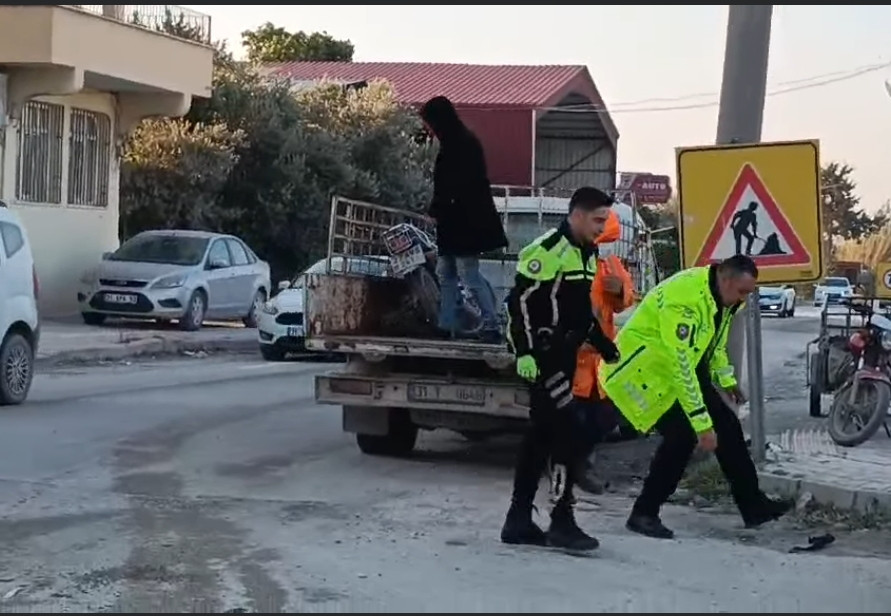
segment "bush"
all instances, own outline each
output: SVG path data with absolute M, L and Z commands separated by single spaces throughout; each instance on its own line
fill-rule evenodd
M 360 90 L 345 89 L 330 83 L 295 94 L 287 84 L 265 79 L 221 50 L 218 58 L 212 98 L 196 103 L 186 119 L 144 122 L 129 139 L 124 160 L 122 191 L 122 239 L 147 228 L 174 227 L 223 231 L 243 237 L 271 265 L 275 279 L 288 276 L 324 256 L 331 196 L 335 194 L 404 208 L 416 208 L 429 200 L 431 189 L 432 151 L 429 143 L 414 139 L 422 127 L 414 111 L 397 106 L 392 90 L 385 83 L 374 83 Z

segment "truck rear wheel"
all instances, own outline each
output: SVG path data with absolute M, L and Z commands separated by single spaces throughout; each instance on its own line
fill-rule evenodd
M 402 409 L 392 409 L 389 413 L 388 430 L 386 434 L 379 435 L 356 433 L 356 440 L 359 448 L 363 453 L 371 455 L 402 457 L 410 454 L 413 450 L 417 441 L 418 427 L 412 423 L 408 410 Z

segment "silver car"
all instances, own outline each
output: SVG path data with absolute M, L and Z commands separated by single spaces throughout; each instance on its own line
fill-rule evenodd
M 233 236 L 197 231 L 164 230 L 143 232 L 129 239 L 114 252 L 104 254 L 102 263 L 83 274 L 77 296 L 84 323 L 98 326 L 109 316 L 165 320 L 178 320 L 181 329 L 192 331 L 199 329 L 205 319 L 241 319 L 249 327 L 256 327 L 258 313 L 269 295 L 270 283 L 270 268 L 243 241 Z

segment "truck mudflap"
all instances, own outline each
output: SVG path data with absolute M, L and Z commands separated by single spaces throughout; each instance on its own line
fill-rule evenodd
M 450 411 L 524 420 L 528 418 L 529 406 L 529 391 L 521 384 L 508 381 L 500 382 L 467 380 L 456 382 L 429 376 L 370 376 L 334 373 L 315 376 L 315 396 L 317 402 L 327 404 Z

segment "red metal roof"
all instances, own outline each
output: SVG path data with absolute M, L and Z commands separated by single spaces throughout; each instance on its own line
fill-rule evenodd
M 446 95 L 457 105 L 466 106 L 531 107 L 544 105 L 569 82 L 586 69 L 582 66 L 498 66 L 459 64 L 401 63 L 292 62 L 270 67 L 272 74 L 297 80 L 327 79 L 356 81 L 378 79 L 385 79 L 393 84 L 400 102 L 411 104 L 422 103 L 437 95 Z
M 552 65 L 487 65 L 393 62 L 291 62 L 266 66 L 269 74 L 297 81 L 309 81 L 325 79 L 354 82 L 382 79 L 391 83 L 400 102 L 407 104 L 421 104 L 438 95 L 445 95 L 458 107 L 532 109 L 557 105 L 570 91 L 585 95 L 597 107 L 606 107 L 586 66 Z M 607 112 L 599 116 L 614 143 L 619 133 Z

